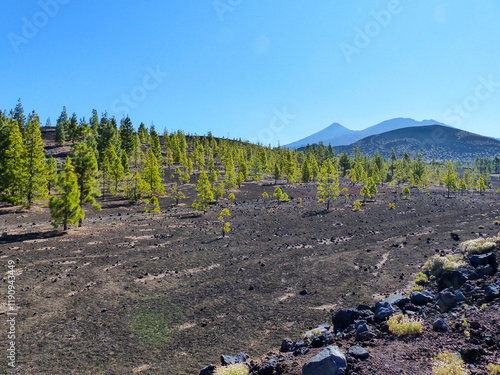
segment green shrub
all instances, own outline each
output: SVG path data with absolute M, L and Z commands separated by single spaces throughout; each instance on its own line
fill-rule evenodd
M 496 375 L 500 374 L 500 365 L 496 365 L 496 364 L 491 363 L 487 365 L 488 374 L 491 375 Z
M 217 369 L 216 368 L 215 375 L 248 375 L 249 371 L 248 367 L 244 364 L 232 364 L 232 365 L 221 367 Z
M 445 270 L 450 269 L 456 269 L 461 266 L 466 264 L 462 259 L 464 258 L 460 256 L 456 256 L 448 255 L 443 257 L 436 255 L 424 264 L 423 269 L 425 271 L 429 271 L 430 274 L 436 278 L 440 277 L 443 274 Z
M 265 193 L 262 193 L 262 197 L 265 198 L 269 198 L 269 194 L 267 192 L 263 192 Z
M 415 280 L 415 284 L 420 285 L 426 285 L 429 281 L 427 275 L 421 272 L 417 275 L 417 276 Z
M 417 318 L 409 317 L 406 315 L 400 314 L 390 316 L 388 321 L 389 331 L 394 334 L 398 336 L 411 335 L 422 334 L 423 324 L 421 320 Z
M 464 251 L 468 254 L 482 254 L 487 252 L 491 250 L 496 247 L 496 241 L 499 241 L 499 237 L 492 238 L 479 238 L 471 240 L 466 241 L 460 244 L 459 247 L 462 251 Z
M 465 367 L 463 360 L 455 354 L 447 351 L 446 352 L 439 354 L 436 359 L 434 359 L 432 374 L 435 375 L 468 375 L 471 373 Z
M 483 225 L 479 225 L 478 228 L 479 229 L 484 229 L 485 227 Z

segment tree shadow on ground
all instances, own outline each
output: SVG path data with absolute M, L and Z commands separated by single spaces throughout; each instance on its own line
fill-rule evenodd
M 33 240 L 50 238 L 63 236 L 67 232 L 56 230 L 50 231 L 38 232 L 19 234 L 11 234 L 11 235 L 4 233 L 0 238 L 0 244 L 6 244 L 26 241 L 29 240 Z

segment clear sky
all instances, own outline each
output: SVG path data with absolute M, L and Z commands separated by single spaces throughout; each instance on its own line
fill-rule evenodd
M 50 115 L 53 125 L 65 104 L 69 112 L 88 119 L 93 108 L 120 119 L 128 113 L 136 129 L 142 121 L 148 126 L 153 123 L 158 131 L 180 129 L 192 134 L 203 134 L 210 130 L 215 135 L 283 145 L 316 132 L 335 122 L 356 130 L 396 117 L 411 117 L 419 120 L 430 119 L 489 136 L 500 137 L 500 2 L 496 0 L 383 0 L 327 0 L 185 0 L 181 1 L 149 0 L 138 1 L 126 0 L 27 0 L 3 2 L 0 29 L 0 108 L 10 110 L 21 99 L 26 112 L 36 109 L 43 123 Z

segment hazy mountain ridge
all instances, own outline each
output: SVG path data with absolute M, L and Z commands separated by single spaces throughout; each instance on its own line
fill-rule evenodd
M 437 160 L 458 159 L 464 162 L 474 160 L 477 156 L 491 158 L 500 154 L 500 141 L 496 139 L 450 127 L 441 125 L 429 125 L 431 126 L 411 127 L 394 130 L 370 136 L 362 139 L 348 146 L 339 146 L 335 147 L 336 153 L 341 153 L 345 151 L 351 153 L 354 147 L 358 147 L 362 153 L 366 153 L 371 156 L 377 150 L 385 157 L 389 157 L 392 147 L 399 158 L 406 151 L 412 156 L 421 150 L 424 160 L 431 160 L 434 156 Z
M 326 145 L 338 146 L 349 145 L 362 139 L 369 136 L 403 128 L 424 126 L 433 125 L 446 125 L 434 120 L 425 120 L 419 121 L 409 118 L 396 118 L 387 120 L 359 131 L 349 129 L 337 123 L 335 123 L 320 131 L 302 139 L 287 145 L 287 147 L 294 149 L 304 147 L 308 144 L 312 145 L 321 142 Z

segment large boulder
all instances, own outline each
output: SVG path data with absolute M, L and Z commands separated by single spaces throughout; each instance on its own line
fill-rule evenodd
M 442 313 L 446 312 L 451 308 L 455 307 L 457 304 L 457 300 L 455 291 L 451 288 L 444 290 L 440 292 L 438 296 L 438 300 L 437 304 L 440 311 Z
M 446 270 L 441 277 L 438 282 L 438 291 L 441 291 L 450 287 L 452 287 L 455 289 L 459 289 L 467 280 L 463 273 L 457 270 Z
M 399 295 L 393 295 L 386 298 L 383 302 L 386 302 L 390 304 L 391 306 L 394 305 L 398 306 L 400 308 L 404 307 L 406 304 L 410 302 L 410 300 L 407 296 L 401 295 L 397 294 Z
M 495 254 L 493 253 L 486 253 L 488 254 L 473 255 L 469 256 L 469 261 L 472 266 L 477 267 L 487 265 L 491 265 L 495 270 L 498 269 L 497 259 Z
M 353 324 L 359 315 L 359 311 L 356 309 L 349 309 L 345 310 L 340 310 L 333 316 L 332 321 L 334 328 L 335 333 L 345 330 L 349 325 Z
M 419 305 L 424 305 L 431 301 L 435 298 L 433 294 L 431 292 L 427 291 L 423 291 L 421 292 L 419 291 L 415 291 L 411 293 L 410 297 L 411 303 L 418 306 Z
M 375 306 L 375 318 L 379 320 L 384 320 L 389 317 L 394 313 L 394 310 L 392 306 L 389 302 L 378 302 Z
M 233 364 L 242 363 L 246 363 L 248 357 L 245 353 L 241 352 L 235 356 L 223 355 L 221 355 L 221 362 L 222 366 L 225 366 Z
M 345 355 L 338 346 L 332 345 L 326 348 L 313 358 L 306 362 L 302 369 L 302 375 L 342 375 L 347 367 L 347 363 Z
M 370 355 L 369 354 L 365 349 L 359 346 L 354 346 L 349 349 L 348 354 L 353 357 L 357 359 L 365 360 L 365 359 L 369 358 Z

